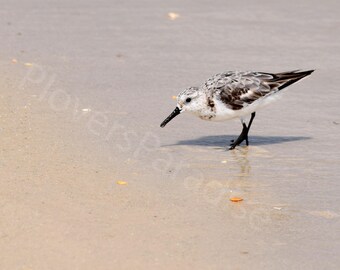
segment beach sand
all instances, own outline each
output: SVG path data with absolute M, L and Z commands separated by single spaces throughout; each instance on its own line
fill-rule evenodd
M 340 5 L 337 1 L 286 1 L 281 3 L 270 1 L 161 1 L 24 1 L 1 1 L 0 20 L 0 139 L 0 269 L 36 270 L 41 269 L 338 269 L 340 265 L 340 201 L 339 197 L 340 129 L 338 75 L 340 71 L 340 33 L 338 12 Z M 215 73 L 230 70 L 286 71 L 295 69 L 317 69 L 310 77 L 285 90 L 280 100 L 257 113 L 250 134 L 250 146 L 226 152 L 225 147 L 242 130 L 239 121 L 219 123 L 205 122 L 183 113 L 162 129 L 158 126 L 176 106 L 172 97 L 186 87 L 198 85 Z M 234 197 L 241 197 L 243 201 L 235 203 L 229 200 Z

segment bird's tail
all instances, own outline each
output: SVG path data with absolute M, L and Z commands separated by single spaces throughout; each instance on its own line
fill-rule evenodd
M 311 70 L 303 71 L 296 70 L 294 71 L 286 72 L 274 74 L 275 75 L 273 79 L 272 79 L 270 83 L 276 84 L 277 89 L 280 90 L 281 90 L 294 83 L 311 74 L 315 70 Z

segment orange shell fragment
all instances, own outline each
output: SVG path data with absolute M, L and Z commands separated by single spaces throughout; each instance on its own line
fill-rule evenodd
M 243 198 L 237 197 L 232 197 L 231 196 L 230 201 L 234 202 L 238 202 L 243 201 Z

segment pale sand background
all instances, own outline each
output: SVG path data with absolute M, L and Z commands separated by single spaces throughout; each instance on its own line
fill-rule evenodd
M 340 269 L 340 181 L 339 177 L 340 151 L 339 78 L 340 32 L 339 1 L 168 1 L 86 1 L 1 0 L 0 21 L 0 136 L 0 269 L 287 269 Z M 228 70 L 254 70 L 278 72 L 297 68 L 317 70 L 311 77 L 289 88 L 277 103 L 258 113 L 251 131 L 251 147 L 225 152 L 223 146 L 240 132 L 240 122 L 210 123 L 183 114 L 163 129 L 158 128 L 160 123 L 176 106 L 171 97 L 187 86 L 198 84 L 215 73 Z M 243 203 L 233 204 L 228 200 L 232 194 L 244 197 Z M 167 16 L 167 12 L 176 12 L 181 16 L 172 22 Z M 116 185 L 117 180 L 128 181 L 126 186 Z

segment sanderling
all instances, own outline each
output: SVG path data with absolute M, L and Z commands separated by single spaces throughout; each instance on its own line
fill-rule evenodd
M 245 140 L 247 145 L 249 145 L 248 136 L 249 131 L 257 110 L 275 100 L 276 94 L 281 90 L 290 85 L 311 74 L 315 70 L 301 71 L 296 70 L 287 72 L 272 74 L 274 73 L 256 72 L 235 72 L 231 71 L 223 73 L 217 74 L 210 78 L 199 87 L 190 87 L 181 92 L 177 97 L 177 105 L 174 111 L 164 120 L 160 126 L 163 127 L 176 116 L 185 111 L 189 112 L 204 120 L 217 121 L 222 121 L 236 118 L 240 118 L 243 128 L 241 133 L 237 139 L 232 141 L 229 149 L 233 149 Z M 251 115 L 248 125 L 244 122 L 244 116 Z

